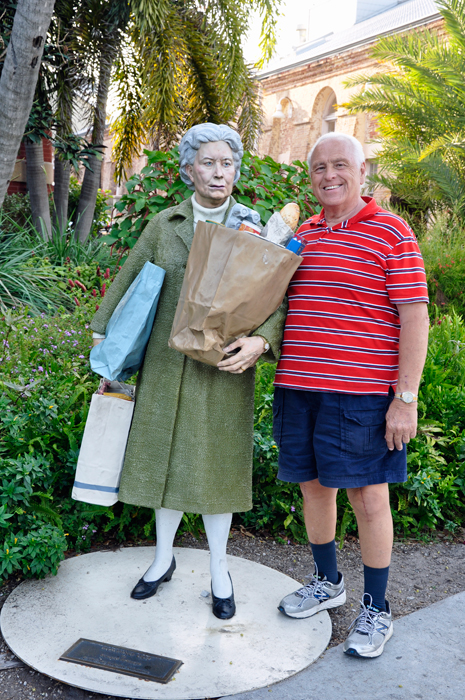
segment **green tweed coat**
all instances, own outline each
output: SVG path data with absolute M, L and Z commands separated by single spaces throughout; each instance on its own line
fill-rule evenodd
M 249 510 L 252 506 L 252 473 L 254 369 L 248 369 L 241 375 L 234 375 L 194 360 L 168 347 L 168 340 L 181 288 L 194 230 L 192 205 L 189 199 L 177 206 L 161 212 L 148 224 L 104 298 L 91 323 L 92 330 L 103 334 L 115 307 L 146 262 L 150 261 L 164 269 L 166 273 L 152 333 L 149 341 L 143 366 L 139 373 L 134 416 L 127 447 L 118 500 L 132 504 L 154 508 L 163 507 L 183 511 L 206 514 L 228 513 Z M 281 307 L 254 333 L 265 336 L 271 347 L 265 359 L 277 361 L 287 308 L 284 301 Z

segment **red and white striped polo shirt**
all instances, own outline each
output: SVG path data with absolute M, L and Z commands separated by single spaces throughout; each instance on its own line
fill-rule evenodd
M 291 280 L 288 291 L 289 309 L 285 327 L 281 358 L 277 368 L 275 385 L 288 388 L 357 394 L 386 394 L 391 386 L 395 389 L 398 375 L 398 345 L 400 326 L 396 304 L 428 302 L 427 285 L 423 262 L 414 233 L 403 219 L 380 208 L 372 198 L 364 197 L 367 204 L 356 216 L 331 228 L 327 227 L 323 211 L 303 224 L 297 231 L 308 243 L 303 253 L 304 260 Z

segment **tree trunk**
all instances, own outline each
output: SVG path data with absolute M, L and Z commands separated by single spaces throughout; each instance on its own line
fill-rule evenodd
M 17 155 L 32 105 L 45 41 L 55 3 L 55 0 L 19 0 L 16 11 L 11 35 L 0 79 L 0 207 L 3 202 L 15 164 Z
M 63 161 L 55 153 L 54 164 L 54 204 L 53 225 L 59 236 L 65 236 L 68 222 L 68 212 L 69 190 L 71 167 L 69 161 Z
M 48 194 L 46 172 L 45 172 L 43 152 L 43 142 L 35 143 L 25 140 L 26 157 L 27 179 L 27 185 L 29 193 L 33 223 L 37 231 L 40 232 L 45 240 L 51 239 L 51 227 L 50 210 Z
M 102 161 L 92 155 L 89 160 L 90 169 L 86 168 L 84 175 L 81 192 L 76 212 L 76 225 L 75 234 L 81 243 L 85 242 L 89 235 L 92 227 L 98 189 L 100 185 L 100 178 Z M 118 45 L 116 32 L 109 40 L 110 48 L 107 55 L 101 58 L 101 62 L 92 136 L 92 144 L 97 145 L 103 144 L 106 120 L 106 108 L 112 68 L 117 54 Z

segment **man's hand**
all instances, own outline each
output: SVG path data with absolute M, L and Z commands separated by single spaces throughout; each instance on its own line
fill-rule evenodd
M 100 343 L 105 339 L 103 338 L 93 338 L 93 347 L 94 347 Z
M 262 337 L 257 336 L 240 338 L 236 341 L 224 349 L 225 352 L 231 352 L 237 348 L 241 348 L 239 352 L 231 357 L 220 362 L 217 366 L 219 370 L 239 374 L 243 373 L 246 369 L 255 365 L 261 355 L 264 351 L 264 341 Z
M 394 398 L 386 414 L 386 431 L 385 438 L 389 450 L 402 450 L 404 442 L 406 445 L 410 440 L 416 436 L 417 424 L 417 402 L 410 404 L 406 404 L 401 400 Z

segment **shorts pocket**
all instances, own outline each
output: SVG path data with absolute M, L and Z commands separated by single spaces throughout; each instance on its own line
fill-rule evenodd
M 283 424 L 283 405 L 284 397 L 282 389 L 276 387 L 273 403 L 273 437 L 279 448 L 281 445 L 282 440 Z
M 387 447 L 385 437 L 386 424 L 385 419 L 387 409 L 378 410 L 344 410 L 342 424 L 342 450 L 347 453 L 353 455 L 366 455 L 375 454 L 386 451 Z

